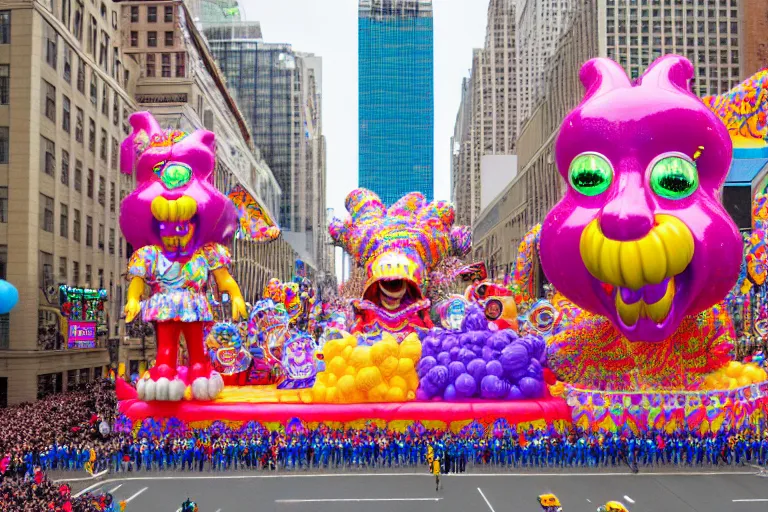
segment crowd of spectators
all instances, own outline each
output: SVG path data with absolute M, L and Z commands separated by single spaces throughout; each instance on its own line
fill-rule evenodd
M 9 512 L 35 510 L 105 511 L 103 497 L 86 496 L 76 499 L 68 497 L 68 489 L 51 483 L 45 475 L 51 472 L 70 471 L 140 472 L 168 470 L 197 471 L 256 470 L 355 470 L 359 468 L 417 468 L 425 466 L 429 451 L 441 460 L 445 473 L 484 469 L 507 470 L 530 468 L 554 468 L 627 466 L 634 471 L 662 466 L 693 467 L 768 464 L 768 433 L 757 428 L 706 434 L 690 432 L 649 432 L 644 434 L 591 432 L 573 428 L 566 431 L 522 429 L 510 426 L 487 433 L 469 429 L 459 434 L 423 429 L 400 433 L 371 426 L 361 429 L 332 429 L 322 425 L 315 430 L 308 430 L 299 424 L 281 432 L 271 432 L 258 427 L 233 430 L 218 425 L 207 429 L 165 432 L 143 428 L 130 432 L 100 432 L 102 422 L 114 427 L 117 402 L 113 383 L 105 379 L 81 389 L 48 397 L 33 404 L 23 404 L 5 409 L 0 419 L 0 510 Z
M 52 446 L 70 447 L 82 454 L 106 452 L 114 440 L 99 433 L 99 426 L 102 420 L 113 424 L 116 408 L 116 400 L 113 383 L 106 380 L 86 385 L 77 390 L 50 396 L 33 404 L 21 404 L 4 409 L 0 417 L 0 510 L 4 512 L 54 511 L 88 512 L 105 510 L 104 498 L 87 495 L 71 499 L 68 487 L 52 483 L 44 473 L 41 454 L 49 451 Z

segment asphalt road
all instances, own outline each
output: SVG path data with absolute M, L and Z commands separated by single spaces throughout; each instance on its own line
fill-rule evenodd
M 540 512 L 536 499 L 539 494 L 553 492 L 559 497 L 566 512 L 594 512 L 598 506 L 609 500 L 621 501 L 633 512 L 763 512 L 768 509 L 768 479 L 751 472 L 736 473 L 662 473 L 633 475 L 616 473 L 447 475 L 443 477 L 443 489 L 435 493 L 434 476 L 418 473 L 401 474 L 289 475 L 264 475 L 254 474 L 222 475 L 162 474 L 124 478 L 109 478 L 84 490 L 109 491 L 119 500 L 128 500 L 126 512 L 175 512 L 187 496 L 198 503 L 200 512 L 305 512 Z

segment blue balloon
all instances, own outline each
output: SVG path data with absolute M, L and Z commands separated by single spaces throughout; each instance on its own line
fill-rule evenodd
M 18 304 L 19 296 L 17 289 L 10 283 L 0 279 L 0 314 L 4 314 L 8 313 Z

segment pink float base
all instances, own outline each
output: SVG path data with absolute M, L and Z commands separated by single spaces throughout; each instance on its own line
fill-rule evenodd
M 441 421 L 447 423 L 476 419 L 505 419 L 513 424 L 543 420 L 549 423 L 560 420 L 570 422 L 572 417 L 570 408 L 563 399 L 550 397 L 539 400 L 505 402 L 472 401 L 468 402 L 431 402 L 339 404 L 267 403 L 209 403 L 189 401 L 177 402 L 143 402 L 136 399 L 123 400 L 119 404 L 119 409 L 122 414 L 134 421 L 149 418 L 175 418 L 185 423 L 216 420 L 274 422 L 284 423 L 294 418 L 307 422 L 350 422 L 369 419 L 381 419 L 388 422 L 405 420 L 416 421 Z

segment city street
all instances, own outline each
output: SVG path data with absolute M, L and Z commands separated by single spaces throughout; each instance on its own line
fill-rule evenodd
M 530 512 L 539 511 L 536 496 L 550 491 L 560 498 L 565 512 L 593 512 L 608 500 L 620 500 L 633 512 L 763 512 L 768 504 L 768 487 L 765 479 L 751 471 L 722 473 L 660 473 L 634 475 L 614 473 L 448 475 L 443 477 L 444 488 L 436 494 L 433 476 L 419 473 L 400 474 L 292 475 L 203 475 L 183 474 L 112 478 L 96 484 L 87 490 L 112 492 L 117 500 L 128 500 L 126 512 L 138 511 L 157 512 L 176 511 L 187 496 L 198 503 L 200 512 L 354 512 L 430 512 Z

